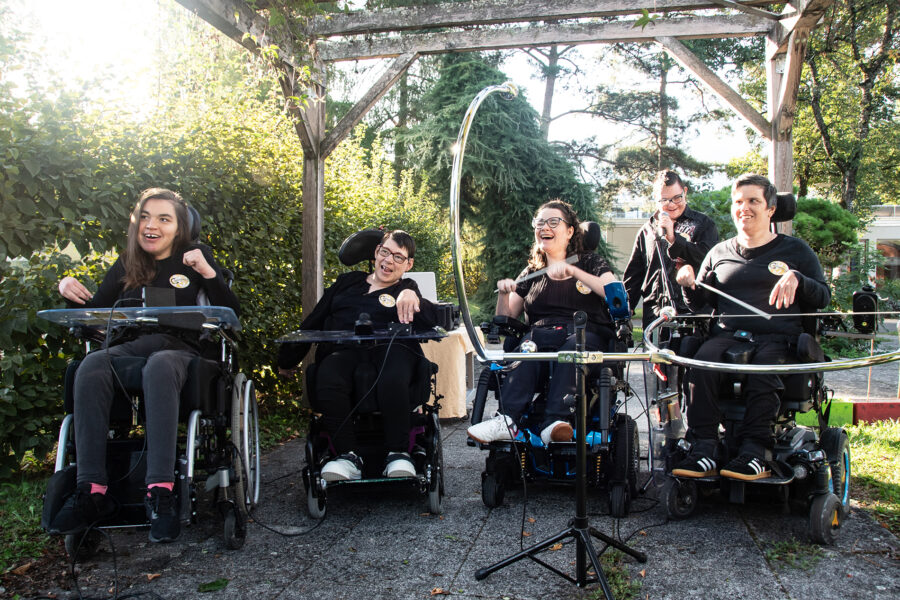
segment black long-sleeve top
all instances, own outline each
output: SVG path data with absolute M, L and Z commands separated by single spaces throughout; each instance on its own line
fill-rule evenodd
M 701 281 L 772 315 L 788 315 L 809 312 L 826 307 L 830 303 L 831 292 L 825 281 L 822 268 L 816 255 L 803 240 L 779 233 L 775 239 L 760 247 L 744 249 L 735 237 L 715 245 L 704 260 L 695 279 Z M 759 317 L 730 317 L 726 315 L 748 315 L 750 311 L 728 299 L 699 287 L 695 289 L 683 288 L 689 308 L 709 303 L 720 316 L 718 326 L 727 331 L 745 330 L 753 333 L 795 335 L 802 333 L 802 317 L 774 317 L 769 320 Z M 790 306 L 777 309 L 769 303 L 769 297 L 775 284 L 787 270 L 793 271 L 799 283 L 794 302 Z
M 675 240 L 670 246 L 666 240 L 661 240 L 664 253 L 665 269 L 676 308 L 682 313 L 685 308 L 675 278 L 679 262 L 691 265 L 696 271 L 711 247 L 717 243 L 719 238 L 717 228 L 713 220 L 704 214 L 687 207 L 674 222 Z M 658 226 L 658 210 L 640 230 L 636 238 L 632 253 L 623 275 L 623 281 L 632 311 L 643 296 L 645 311 L 657 306 L 664 293 L 664 283 L 661 275 L 662 271 L 656 249 L 656 234 Z

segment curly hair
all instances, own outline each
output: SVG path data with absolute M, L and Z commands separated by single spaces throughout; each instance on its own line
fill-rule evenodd
M 583 232 L 579 226 L 580 222 L 576 213 L 570 204 L 559 199 L 555 199 L 545 203 L 539 207 L 535 213 L 535 218 L 543 209 L 556 209 L 562 212 L 568 225 L 574 228 L 574 232 L 568 243 L 566 250 L 567 257 L 576 254 L 580 254 L 584 251 L 583 240 Z M 531 250 L 528 263 L 528 267 L 533 270 L 541 269 L 547 267 L 547 262 L 545 254 L 539 247 L 538 241 L 534 240 Z

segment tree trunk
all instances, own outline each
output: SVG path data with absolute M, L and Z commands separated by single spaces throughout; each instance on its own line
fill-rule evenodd
M 540 129 L 543 139 L 547 140 L 549 136 L 549 129 L 551 118 L 552 103 L 554 92 L 555 82 L 557 78 L 559 57 L 558 46 L 553 44 L 549 49 L 548 55 L 548 62 L 546 66 L 546 77 L 544 99 L 541 119 L 540 120 Z
M 659 113 L 660 117 L 657 144 L 657 171 L 663 170 L 667 166 L 664 162 L 664 150 L 667 145 L 668 112 L 668 105 L 666 92 L 668 71 L 663 67 L 660 71 L 659 100 Z
M 407 163 L 407 149 L 405 141 L 402 138 L 402 134 L 406 132 L 409 114 L 409 98 L 408 73 L 404 73 L 397 82 L 399 94 L 398 105 L 398 115 L 397 122 L 394 133 L 394 163 L 395 181 L 399 186 L 403 171 L 406 167 Z

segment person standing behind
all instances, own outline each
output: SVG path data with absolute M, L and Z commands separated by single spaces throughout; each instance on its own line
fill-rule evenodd
M 715 223 L 707 216 L 687 206 L 687 188 L 678 174 L 670 169 L 658 172 L 653 184 L 653 197 L 659 208 L 638 232 L 631 255 L 624 272 L 623 281 L 632 310 L 643 297 L 643 325 L 645 329 L 655 319 L 665 304 L 665 296 L 671 293 L 671 300 L 680 314 L 688 311 L 674 277 L 679 267 L 688 264 L 696 271 L 709 250 L 719 239 Z M 661 246 L 663 266 L 656 248 L 657 238 Z

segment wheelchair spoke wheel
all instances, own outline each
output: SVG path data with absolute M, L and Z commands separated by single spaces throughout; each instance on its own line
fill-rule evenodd
M 668 477 L 662 491 L 663 497 L 663 501 L 666 507 L 667 514 L 670 519 L 679 520 L 689 517 L 694 511 L 696 507 L 698 499 L 698 489 L 695 481 L 684 480 L 680 480 L 673 477 Z
M 234 475 L 235 498 L 246 516 L 258 504 L 260 491 L 260 461 L 259 438 L 258 409 L 253 382 L 240 373 L 235 378 L 233 391 L 231 432 L 234 451 Z
M 844 519 L 850 512 L 850 499 L 851 459 L 848 435 L 839 427 L 829 427 L 822 434 L 820 445 L 825 452 L 830 466 L 833 491 L 841 504 L 841 515 Z
M 833 545 L 843 521 L 840 502 L 837 496 L 831 492 L 815 496 L 810 506 L 809 519 L 809 536 L 813 542 L 824 545 Z

